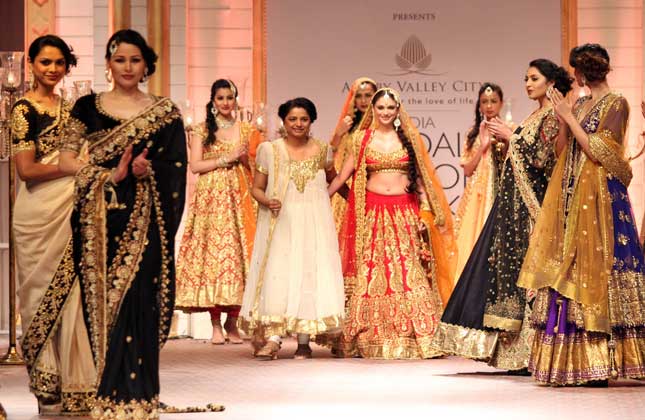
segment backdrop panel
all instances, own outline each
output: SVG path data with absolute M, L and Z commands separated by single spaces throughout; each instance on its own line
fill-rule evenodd
M 267 93 L 271 113 L 284 100 L 297 96 L 307 96 L 317 104 L 320 119 L 313 126 L 314 136 L 328 140 L 332 133 L 348 88 L 352 81 L 359 76 L 369 76 L 379 83 L 401 91 L 403 100 L 429 144 L 429 150 L 454 211 L 464 186 L 463 172 L 459 166 L 459 158 L 465 134 L 474 121 L 474 107 L 478 90 L 482 83 L 488 81 L 500 84 L 504 91 L 508 106 L 503 112 L 512 111 L 512 117 L 517 123 L 537 106 L 526 97 L 523 81 L 528 62 L 535 58 L 548 58 L 559 63 L 561 55 L 560 0 L 547 0 L 539 2 L 500 0 L 481 1 L 477 0 L 372 0 L 360 2 L 336 0 L 319 1 L 283 0 L 267 3 Z

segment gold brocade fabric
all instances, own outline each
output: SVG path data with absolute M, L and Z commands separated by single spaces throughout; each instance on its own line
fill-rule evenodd
M 195 185 L 177 260 L 176 293 L 175 306 L 188 311 L 211 308 L 217 305 L 241 305 L 244 292 L 245 281 L 248 274 L 256 223 L 256 203 L 251 195 L 251 173 L 243 164 L 238 163 L 228 168 L 218 168 L 206 173 L 200 174 Z M 204 159 L 216 159 L 229 153 L 237 145 L 215 140 L 215 144 L 204 146 Z M 247 138 L 241 137 L 240 142 L 246 142 Z
M 363 260 L 357 279 L 355 290 L 349 301 L 349 311 L 343 332 L 341 351 L 345 356 L 358 355 L 368 358 L 396 359 L 401 358 L 432 358 L 442 354 L 430 348 L 430 342 L 437 326 L 442 310 L 441 301 L 431 272 L 427 274 L 422 264 L 422 252 L 423 246 L 418 226 L 419 222 L 418 209 L 408 196 L 382 196 L 368 193 L 367 203 L 366 228 L 367 236 L 364 243 Z M 371 203 L 371 196 L 380 203 Z
M 574 326 L 573 331 L 562 331 L 557 334 L 548 333 L 544 328 L 548 321 L 550 304 L 552 300 L 551 289 L 545 288 L 539 291 L 535 302 L 532 323 L 538 327 L 532 346 L 531 357 L 529 367 L 538 382 L 554 385 L 579 385 L 589 381 L 620 377 L 641 379 L 645 377 L 645 330 L 642 319 L 639 321 L 632 318 L 631 322 L 640 323 L 641 327 L 626 327 L 617 329 L 610 335 L 600 332 L 588 331 L 584 329 L 585 309 L 583 305 L 571 300 L 567 301 L 567 308 L 565 316 L 566 322 Z M 609 285 L 610 295 L 615 296 L 625 295 L 635 297 L 642 288 L 642 283 L 633 278 L 629 279 L 615 275 Z M 626 308 L 637 306 L 628 296 L 610 302 L 610 313 L 624 314 Z
M 613 264 L 614 236 L 614 224 L 611 205 L 612 199 L 607 188 L 608 173 L 605 167 L 586 158 L 584 154 L 575 157 L 576 147 L 568 145 L 558 161 L 544 199 L 542 215 L 537 223 L 518 282 L 521 287 L 536 289 L 551 287 L 566 297 L 585 305 L 585 328 L 590 331 L 610 332 L 610 323 L 608 309 L 605 303 L 609 297 L 607 287 Z M 593 107 L 586 116 L 579 115 L 585 100 L 579 101 L 575 110 L 579 120 L 586 126 L 592 126 L 594 131 L 613 132 L 613 136 L 590 136 L 590 144 L 606 140 L 609 148 L 621 146 L 626 127 L 628 107 L 620 95 L 608 94 Z M 604 155 L 597 160 L 611 161 L 610 157 Z M 591 146 L 592 151 L 598 149 L 607 150 L 598 146 Z M 543 241 L 539 238 L 553 238 L 549 241 Z M 614 155 L 613 161 L 621 156 Z

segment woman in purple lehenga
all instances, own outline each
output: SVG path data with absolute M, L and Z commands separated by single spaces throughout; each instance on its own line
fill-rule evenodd
M 598 44 L 586 44 L 572 49 L 570 59 L 578 84 L 589 87 L 591 95 L 579 99 L 573 107 L 555 90 L 550 95 L 559 118 L 569 129 L 561 131 L 557 146 L 560 157 L 551 179 L 527 254 L 518 283 L 522 287 L 538 290 L 531 322 L 536 330 L 529 365 L 537 381 L 553 385 L 591 385 L 606 386 L 609 378 L 645 378 L 645 264 L 627 190 L 632 174 L 629 162 L 625 157 L 625 134 L 629 112 L 627 101 L 622 96 L 611 91 L 605 78 L 610 69 L 608 52 Z

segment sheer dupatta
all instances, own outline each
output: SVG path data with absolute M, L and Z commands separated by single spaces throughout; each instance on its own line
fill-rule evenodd
M 607 179 L 613 177 L 627 187 L 632 177 L 631 169 L 625 155 L 623 142 L 629 111 L 626 100 L 620 95 L 611 93 L 601 99 L 585 116 L 580 116 L 581 106 L 588 98 L 583 98 L 574 110 L 589 136 L 590 148 L 595 162 L 578 149 L 574 138 L 569 142 L 560 157 L 554 170 L 521 272 L 517 285 L 525 288 L 536 289 L 549 287 L 584 306 L 583 316 L 586 330 L 610 333 L 610 320 L 607 303 L 609 279 L 614 261 L 614 224 L 612 214 L 612 198 L 607 185 Z M 576 151 L 582 155 L 575 158 Z
M 431 261 L 431 276 L 444 308 L 452 291 L 454 274 L 457 258 L 457 251 L 454 235 L 452 214 L 440 182 L 419 133 L 401 104 L 399 110 L 400 128 L 411 142 L 414 148 L 419 175 L 425 189 L 430 206 L 430 211 L 421 211 L 420 215 L 429 230 Z M 345 217 L 339 234 L 341 258 L 345 278 L 355 278 L 361 264 L 366 226 L 365 199 L 367 179 L 365 152 L 376 124 L 373 115 L 373 108 L 371 104 L 352 138 L 352 151 L 355 158 L 355 168 Z

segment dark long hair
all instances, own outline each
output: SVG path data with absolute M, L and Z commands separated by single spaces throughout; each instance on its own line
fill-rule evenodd
M 480 125 L 482 121 L 482 114 L 480 111 L 480 107 L 481 97 L 485 90 L 489 88 L 494 92 L 497 93 L 501 101 L 503 101 L 503 92 L 500 86 L 494 83 L 486 82 L 481 87 L 479 91 L 475 108 L 475 121 L 474 125 L 467 135 L 467 150 L 471 149 L 476 139 L 479 134 L 480 129 Z
M 529 62 L 529 67 L 534 67 L 549 81 L 554 82 L 554 87 L 564 95 L 566 95 L 572 88 L 572 84 L 574 80 L 564 67 L 562 67 L 547 59 L 536 59 Z
M 416 160 L 416 154 L 410 139 L 406 136 L 403 129 L 399 127 L 396 131 L 401 142 L 408 154 L 409 161 L 408 172 L 409 183 L 406 188 L 406 193 L 416 193 L 418 189 L 417 181 L 418 175 L 418 170 Z M 378 99 L 382 97 L 387 93 L 392 96 L 387 90 L 380 90 L 372 98 L 371 103 L 373 107 Z M 397 102 L 397 108 L 400 108 L 400 103 Z
M 206 119 L 205 123 L 207 132 L 207 136 L 204 141 L 204 145 L 210 145 L 214 143 L 216 138 L 216 133 L 218 128 L 215 116 L 212 111 L 214 106 L 213 101 L 219 89 L 231 89 L 237 100 L 237 88 L 232 81 L 225 79 L 218 79 L 212 84 L 209 102 L 206 105 Z
M 349 130 L 349 133 L 351 133 L 357 128 L 361 121 L 363 117 L 363 112 L 358 109 L 354 102 L 354 115 L 352 124 Z M 364 84 L 368 84 L 372 86 L 375 92 L 378 90 L 378 87 L 373 83 L 369 81 L 365 81 L 360 85 Z M 355 101 L 355 97 L 353 100 Z

